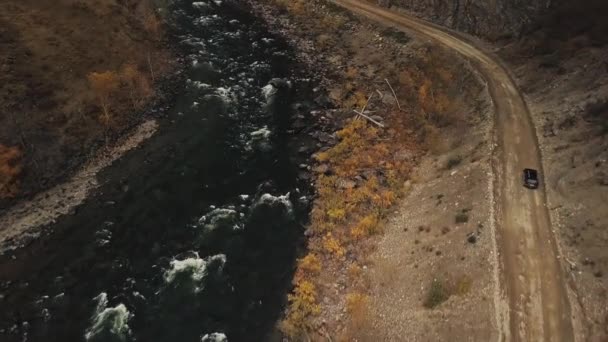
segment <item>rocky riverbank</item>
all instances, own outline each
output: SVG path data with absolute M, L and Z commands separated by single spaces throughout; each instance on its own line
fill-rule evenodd
M 308 251 L 299 259 L 287 310 L 279 326 L 284 336 L 297 340 L 306 336 L 321 340 L 363 338 L 374 333 L 376 299 L 372 290 L 377 279 L 370 277 L 369 269 L 378 269 L 373 258 L 378 242 L 398 205 L 406 198 L 415 180 L 414 171 L 423 160 L 437 157 L 440 171 L 455 148 L 466 145 L 460 153 L 470 154 L 469 145 L 457 138 L 484 119 L 474 112 L 487 105 L 479 79 L 460 60 L 449 53 L 393 29 L 379 26 L 350 14 L 326 1 L 257 1 L 256 12 L 264 16 L 272 29 L 290 38 L 301 59 L 310 62 L 323 77 L 329 103 L 336 109 L 321 115 L 339 129 L 328 138 L 329 146 L 321 148 L 315 155 L 315 188 L 317 193 L 307 231 Z M 481 280 L 476 286 L 484 287 L 486 282 Z

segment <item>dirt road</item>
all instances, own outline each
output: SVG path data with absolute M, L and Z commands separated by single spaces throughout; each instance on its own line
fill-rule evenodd
M 370 4 L 352 0 L 332 0 L 337 4 L 357 13 L 390 26 L 431 39 L 463 55 L 484 77 L 494 103 L 496 117 L 495 132 L 497 146 L 494 161 L 495 176 L 497 240 L 499 255 L 499 276 L 500 290 L 496 299 L 497 324 L 501 341 L 574 341 L 570 306 L 558 256 L 558 249 L 552 230 L 544 188 L 534 191 L 522 187 L 522 170 L 527 167 L 542 170 L 541 157 L 534 127 L 526 104 L 506 69 L 497 58 L 479 48 L 470 40 L 459 34 L 407 15 L 395 13 Z

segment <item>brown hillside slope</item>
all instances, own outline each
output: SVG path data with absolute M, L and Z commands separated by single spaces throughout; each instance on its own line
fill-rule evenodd
M 91 147 L 100 145 L 108 133 L 126 126 L 153 93 L 148 54 L 155 74 L 161 75 L 167 68 L 168 53 L 162 49 L 159 21 L 149 0 L 5 0 L 0 3 L 0 144 L 19 149 L 22 154 L 23 171 L 19 178 L 19 195 L 27 195 L 46 187 L 63 177 L 91 151 Z M 119 88 L 110 94 L 111 119 L 107 123 L 100 119 L 99 98 L 92 91 L 87 77 L 91 72 L 113 71 L 119 80 Z M 129 70 L 126 77 L 119 78 L 121 70 Z M 0 208 L 9 203 L 0 196 Z M 137 81 L 131 81 L 134 70 Z

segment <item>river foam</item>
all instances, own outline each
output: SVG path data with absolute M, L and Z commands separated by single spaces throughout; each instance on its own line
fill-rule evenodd
M 108 307 L 107 293 L 102 292 L 95 298 L 97 305 L 94 313 L 92 317 L 92 325 L 86 330 L 85 337 L 86 341 L 120 342 L 127 341 L 131 333 L 128 322 L 132 315 L 128 310 L 125 305 L 121 303 L 114 307 Z
M 202 226 L 205 231 L 208 232 L 213 231 L 219 228 L 230 228 L 236 230 L 243 228 L 239 223 L 239 213 L 232 208 L 217 208 L 204 215 L 199 219 L 198 224 Z
M 220 263 L 220 268 L 222 268 L 226 261 L 226 256 L 223 254 L 214 255 L 203 259 L 199 257 L 198 253 L 194 253 L 194 256 L 181 260 L 172 260 L 170 263 L 170 269 L 167 270 L 164 275 L 164 279 L 167 284 L 174 284 L 177 282 L 183 282 L 177 285 L 188 285 L 192 287 L 194 293 L 198 293 L 204 289 L 204 285 L 203 281 L 208 272 L 207 269 L 209 264 L 216 262 Z M 182 284 L 184 282 L 189 282 L 189 284 Z
M 285 208 L 288 214 L 292 214 L 291 213 L 293 209 L 293 206 L 289 198 L 290 193 L 284 194 L 286 195 L 275 196 L 268 193 L 263 193 L 259 198 L 254 205 L 253 210 L 260 206 L 281 207 Z
M 227 336 L 225 334 L 215 332 L 217 333 L 206 334 L 201 338 L 201 342 L 228 342 Z

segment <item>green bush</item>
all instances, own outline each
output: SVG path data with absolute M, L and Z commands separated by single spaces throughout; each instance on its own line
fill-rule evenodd
M 423 305 L 427 308 L 432 309 L 436 307 L 447 300 L 450 296 L 450 292 L 446 284 L 440 280 L 434 279 L 429 288 L 425 299 Z

